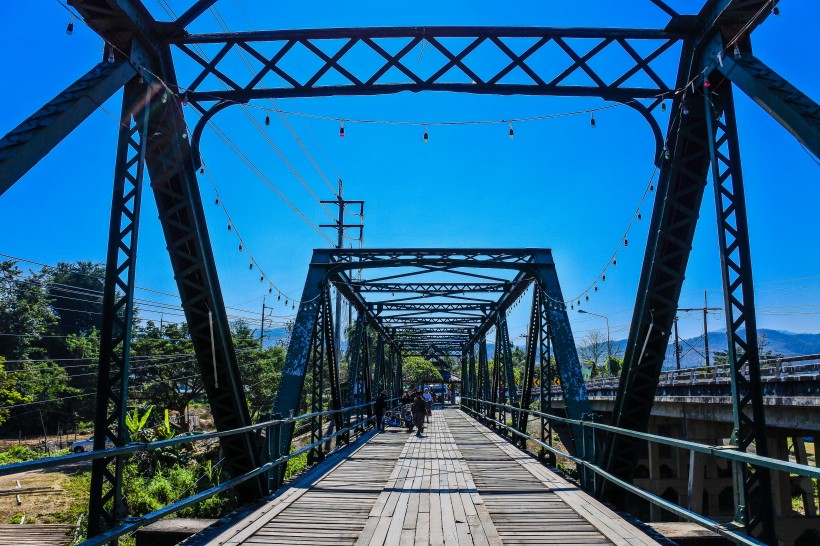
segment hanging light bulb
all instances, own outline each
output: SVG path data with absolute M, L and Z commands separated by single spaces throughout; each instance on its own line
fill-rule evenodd
M 585 300 L 588 301 L 589 301 L 589 298 L 588 293 L 585 297 Z
M 111 47 L 109 47 L 109 52 L 108 57 L 107 59 L 108 63 L 114 63 L 115 59 L 113 46 Z
M 594 117 L 594 113 L 595 112 L 591 113 L 590 124 L 592 128 L 595 128 L 596 126 L 596 121 Z
M 74 30 L 73 15 L 73 13 L 70 17 L 70 18 L 69 22 L 66 28 L 66 34 L 68 35 L 72 35 Z
M 238 246 L 238 248 L 239 252 L 242 252 L 243 248 L 243 244 L 242 246 L 241 242 Z
M 164 104 L 167 103 L 168 97 L 167 91 L 163 92 L 163 93 L 160 101 Z
M 267 293 L 272 294 L 272 287 L 273 286 L 269 287 L 269 292 Z
M 617 265 L 617 259 L 613 259 L 612 263 L 613 267 L 616 267 Z
M 738 45 L 736 43 L 734 46 L 733 55 L 735 59 L 739 59 L 741 56 L 741 51 Z
M 571 304 L 570 309 L 573 310 L 574 310 L 574 304 Z
M 183 93 L 182 100 L 182 104 L 183 106 L 187 106 L 189 101 L 188 102 L 188 98 L 187 91 Z
M 670 158 L 670 153 L 668 148 L 665 144 L 663 150 L 663 155 L 666 160 L 669 160 Z
M 429 137 L 427 125 L 425 125 L 425 127 L 423 136 L 423 140 L 426 144 L 429 140 Z
M 292 310 L 295 310 L 295 304 L 296 303 L 292 304 Z
M 654 189 L 654 185 L 655 184 L 651 183 L 649 188 L 650 192 L 654 191 L 655 187 Z
M 278 293 L 277 301 L 281 301 L 281 293 Z
M 286 298 L 285 302 L 285 306 L 287 306 L 289 302 L 290 301 Z
M 205 172 L 205 171 L 204 167 L 201 167 L 200 170 L 200 174 L 204 174 Z
M 512 124 L 512 122 L 509 122 L 509 136 L 510 140 L 513 140 L 514 138 L 514 130 Z
M 780 11 L 778 7 L 776 6 L 774 6 L 771 11 L 771 12 L 774 16 L 778 16 L 780 15 Z
M 232 229 L 232 227 L 230 223 L 228 223 L 227 228 L 228 231 L 230 232 Z
M 665 99 L 662 99 L 661 108 L 662 111 L 666 111 L 667 109 L 665 101 Z
M 219 205 L 219 199 L 217 196 L 215 199 L 215 205 Z
M 642 220 L 642 215 L 640 211 L 638 211 L 637 216 L 637 218 L 639 221 Z
M 581 301 L 582 300 L 578 299 L 577 304 L 580 308 L 581 304 Z
M 264 281 L 264 276 L 260 276 L 260 283 Z
M 249 270 L 252 270 L 253 268 L 253 262 L 250 262 L 249 265 Z
M 598 290 L 597 284 L 595 287 L 594 285 L 594 291 L 597 292 Z
M 625 247 L 628 246 L 628 238 L 625 237 L 624 240 L 624 245 Z
M 340 121 L 340 123 L 339 136 L 343 138 L 345 136 L 344 121 Z
M 606 280 L 606 274 L 603 274 L 602 277 L 602 281 L 605 282 Z
M 270 119 L 269 115 L 266 114 L 265 119 L 265 125 L 268 126 L 270 125 Z
M 183 139 L 187 139 L 187 135 L 188 136 L 186 132 L 184 132 L 181 134 L 181 138 Z
M 682 106 L 682 114 L 685 115 L 689 115 L 690 112 L 685 102 L 684 102 Z
M 704 77 L 703 85 L 705 88 L 709 88 L 711 85 L 710 81 L 709 81 L 708 77 Z

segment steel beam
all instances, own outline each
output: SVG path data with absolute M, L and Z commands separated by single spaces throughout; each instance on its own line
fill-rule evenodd
M 705 92 L 704 100 L 710 137 L 709 144 L 714 192 L 717 211 L 718 231 L 728 342 L 728 356 L 731 373 L 734 426 L 731 443 L 743 452 L 753 446 L 757 455 L 768 456 L 756 321 L 750 247 L 744 188 L 732 92 L 731 86 L 722 86 L 720 93 Z M 775 543 L 775 528 L 771 478 L 768 468 L 737 463 L 734 467 L 738 502 L 738 515 L 748 534 L 757 537 L 767 544 Z
M 99 64 L 6 135 L 0 141 L 0 196 L 6 191 L 97 109 L 137 74 L 135 69 L 128 61 L 120 60 L 113 63 L 103 62 Z
M 149 116 L 149 111 L 144 106 L 151 90 L 133 80 L 125 88 L 122 104 L 113 189 L 103 300 L 94 431 L 94 450 L 105 450 L 108 441 L 120 447 L 131 441 L 126 423 L 128 383 L 130 374 L 130 352 L 133 323 L 136 261 Z M 127 514 L 122 496 L 124 456 L 95 459 L 92 464 L 89 504 L 88 535 L 93 537 L 106 529 L 117 525 Z
M 820 105 L 800 91 L 751 54 L 742 54 L 736 57 L 732 55 L 726 57 L 715 68 L 759 105 L 816 156 L 820 158 Z
M 161 102 L 159 94 L 154 94 L 149 103 L 152 114 L 149 124 L 146 163 L 172 267 L 204 386 L 214 418 L 215 427 L 220 431 L 237 429 L 251 424 L 217 272 L 196 177 L 198 158 L 193 156 L 181 105 L 173 95 Z M 147 9 L 138 0 L 71 0 L 72 4 L 90 27 L 115 48 L 116 60 L 128 55 L 131 62 L 151 72 L 143 77 L 150 82 L 151 74 L 156 74 L 171 91 L 178 89 L 170 48 L 161 38 L 167 28 L 155 22 Z M 222 437 L 220 441 L 225 457 L 224 469 L 232 476 L 239 476 L 259 467 L 261 459 L 253 432 Z M 262 475 L 238 485 L 236 491 L 240 501 L 248 501 L 266 493 L 266 481 Z
M 705 187 L 709 161 L 707 128 L 702 96 L 675 95 L 667 142 L 670 157 L 661 166 L 644 259 L 615 405 L 613 425 L 645 432 L 661 371 L 691 248 Z M 609 442 L 604 457 L 604 467 L 620 478 L 632 480 L 639 445 L 635 441 L 619 436 Z M 694 77 L 698 70 L 691 65 L 692 45 L 683 49 L 681 61 L 682 67 L 678 80 L 681 86 Z M 689 114 L 683 115 L 683 106 Z
M 317 327 L 321 305 L 322 285 L 325 281 L 325 271 L 317 267 L 310 267 L 308 272 L 294 324 L 282 373 L 273 408 L 273 413 L 287 416 L 296 413 L 302 396 L 311 356 L 314 334 Z M 289 453 L 293 434 L 293 422 L 283 425 L 280 437 L 280 453 Z M 325 257 L 314 253 L 313 262 L 322 261 Z M 365 347 L 364 355 L 368 353 Z

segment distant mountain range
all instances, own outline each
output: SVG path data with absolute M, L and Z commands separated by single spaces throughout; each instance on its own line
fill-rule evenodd
M 820 354 L 820 333 L 797 333 L 785 331 L 768 329 L 759 329 L 759 336 L 765 335 L 767 344 L 765 350 L 785 356 L 791 356 L 813 354 Z M 705 364 L 703 336 L 681 339 L 681 367 L 687 368 L 701 366 Z M 708 332 L 709 350 L 712 355 L 717 351 L 725 351 L 727 347 L 727 336 L 725 331 Z M 271 346 L 287 337 L 287 330 L 283 328 L 278 328 L 266 332 L 266 346 Z M 674 337 L 670 337 L 670 343 L 667 348 L 664 369 L 675 368 Z M 626 339 L 612 341 L 616 352 L 622 358 L 626 345 Z M 493 358 L 495 351 L 494 344 L 489 343 L 487 348 L 489 358 Z M 343 339 L 340 350 L 346 351 L 346 343 Z
M 764 350 L 785 356 L 791 356 L 820 353 L 820 334 L 804 333 L 796 333 L 785 331 L 766 329 L 758 329 L 758 337 L 766 336 L 766 345 Z M 680 339 L 681 349 L 681 367 L 697 367 L 705 364 L 705 350 L 703 336 Z M 725 331 L 708 332 L 709 352 L 713 355 L 715 351 L 725 351 L 728 345 L 727 336 Z M 676 367 L 674 344 L 674 337 L 670 335 L 670 343 L 667 348 L 664 369 Z M 617 351 L 622 357 L 626 344 L 626 340 L 619 340 L 614 342 Z

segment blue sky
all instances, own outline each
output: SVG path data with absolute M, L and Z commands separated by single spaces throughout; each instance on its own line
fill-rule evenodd
M 607 262 L 631 218 L 652 173 L 653 144 L 647 123 L 624 107 L 598 112 L 593 130 L 586 115 L 515 124 L 515 140 L 509 140 L 507 124 L 429 128 L 429 143 L 422 142 L 423 126 L 345 124 L 346 138 L 338 137 L 338 122 L 293 116 L 287 118 L 310 154 L 309 158 L 275 115 L 263 137 L 239 107 L 216 116 L 216 124 L 314 224 L 329 222 L 328 217 L 269 143 L 273 142 L 320 199 L 334 198 L 325 180 L 344 179 L 346 198 L 366 200 L 365 246 L 552 247 L 564 292 L 567 297 L 583 291 Z M 738 91 L 736 97 L 748 201 L 760 327 L 820 333 L 820 257 L 815 250 L 820 233 L 815 210 L 820 197 L 820 168 L 785 130 Z M 104 260 L 116 138 L 119 96 L 113 97 L 0 199 L 0 252 L 50 264 L 78 259 Z M 228 305 L 259 312 L 267 287 L 248 267 L 247 249 L 281 290 L 298 297 L 312 248 L 328 244 L 210 131 L 205 132 L 201 151 L 221 197 L 246 242 L 245 252 L 238 253 L 236 235 L 227 231 L 225 214 L 215 201 L 209 177 L 200 180 L 221 282 Z M 541 2 L 359 2 L 351 5 L 328 2 L 271 4 L 260 0 L 221 0 L 216 6 L 232 30 L 322 27 L 444 25 L 624 26 L 661 28 L 667 18 L 647 1 L 633 0 L 628 10 L 603 1 L 551 3 L 547 10 Z M 78 21 L 72 36 L 65 35 L 68 13 L 54 0 L 21 3 L 0 2 L 4 31 L 0 36 L 0 59 L 8 82 L 0 90 L 0 134 L 5 134 L 101 59 L 103 42 Z M 603 107 L 603 100 L 544 97 L 489 97 L 432 93 L 403 95 L 279 100 L 282 109 L 332 117 L 424 122 L 518 118 Z M 820 4 L 807 0 L 783 3 L 780 17 L 770 17 L 754 35 L 754 53 L 814 99 L 820 100 L 819 37 L 812 25 L 820 16 Z M 584 308 L 610 317 L 614 337 L 625 337 L 642 262 L 651 202 L 642 207 L 643 218 L 629 233 L 629 245 L 618 252 L 618 265 Z M 700 307 L 706 289 L 712 306 L 722 304 L 713 201 L 708 188 L 680 306 Z M 152 197 L 145 197 L 137 274 L 138 285 L 165 292 L 176 292 Z M 422 72 L 436 66 L 435 52 L 408 55 L 407 63 Z M 579 339 L 587 329 L 605 326 L 600 318 L 571 316 Z M 509 319 L 512 338 L 526 329 L 525 306 L 519 306 Z M 208 13 L 188 28 L 194 32 L 218 32 L 216 20 Z M 698 315 L 681 317 L 682 335 L 695 335 L 703 328 Z M 676 49 L 658 64 L 658 70 L 675 73 Z M 189 63 L 177 58 L 181 85 L 193 77 Z M 168 19 L 157 0 L 145 1 L 158 20 Z M 170 0 L 174 12 L 182 13 L 193 1 Z M 284 318 L 294 312 L 274 301 L 274 315 Z M 722 314 L 713 315 L 710 330 L 724 327 Z M 247 77 L 241 64 L 235 61 L 232 72 Z M 143 293 L 141 297 L 173 302 L 171 298 Z M 260 123 L 265 113 L 252 109 L 251 116 Z M 612 70 L 613 63 L 601 62 L 600 71 Z M 190 124 L 197 118 L 189 108 L 186 112 Z M 671 2 L 683 11 L 689 2 Z

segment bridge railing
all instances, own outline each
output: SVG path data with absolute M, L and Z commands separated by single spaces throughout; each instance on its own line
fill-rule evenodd
M 820 354 L 811 354 L 760 361 L 762 382 L 795 381 L 809 379 L 820 380 Z M 731 371 L 728 365 L 716 365 L 690 368 L 675 369 L 663 371 L 660 375 L 658 385 L 662 387 L 666 386 L 731 383 Z M 586 382 L 587 390 L 602 390 L 617 389 L 620 378 L 616 377 L 600 377 L 591 379 Z M 561 387 L 552 385 L 553 396 L 561 396 Z M 533 392 L 539 391 L 536 387 Z
M 604 479 L 623 489 L 686 520 L 693 522 L 722 536 L 733 542 L 750 546 L 765 546 L 765 544 L 743 533 L 741 525 L 720 523 L 652 493 L 609 473 L 596 463 L 596 449 L 600 442 L 601 433 L 625 436 L 689 451 L 713 456 L 741 464 L 747 464 L 787 473 L 820 480 L 820 468 L 762 456 L 753 453 L 738 451 L 730 446 L 714 446 L 621 428 L 589 420 L 576 420 L 481 399 L 463 397 L 461 408 L 497 429 L 504 429 L 516 437 L 533 442 L 549 453 L 570 460 L 576 464 L 582 476 L 590 480 L 581 480 L 594 486 L 597 479 Z M 586 454 L 586 458 L 581 458 L 559 449 L 539 438 L 523 432 L 508 424 L 489 417 L 467 405 L 465 401 L 470 402 L 477 407 L 494 406 L 512 413 L 523 412 L 546 421 L 579 427 L 582 432 L 588 430 L 590 434 L 580 434 L 583 444 L 581 451 Z
M 170 447 L 201 442 L 251 432 L 265 432 L 265 446 L 263 450 L 263 463 L 257 468 L 212 487 L 142 516 L 134 517 L 83 542 L 81 546 L 89 546 L 105 544 L 147 525 L 237 486 L 262 474 L 267 474 L 272 490 L 281 486 L 281 476 L 288 461 L 337 438 L 347 438 L 351 431 L 363 431 L 372 424 L 374 417 L 363 416 L 359 410 L 372 406 L 374 402 L 344 408 L 274 419 L 231 430 L 210 432 L 151 442 L 136 442 L 107 449 L 23 462 L 0 466 L 0 477 L 29 471 L 55 468 L 100 459 L 153 451 Z M 349 424 L 289 453 L 279 453 L 279 445 L 276 439 L 280 437 L 282 426 L 317 417 L 331 416 L 340 412 Z M 397 398 L 388 401 L 395 402 Z

